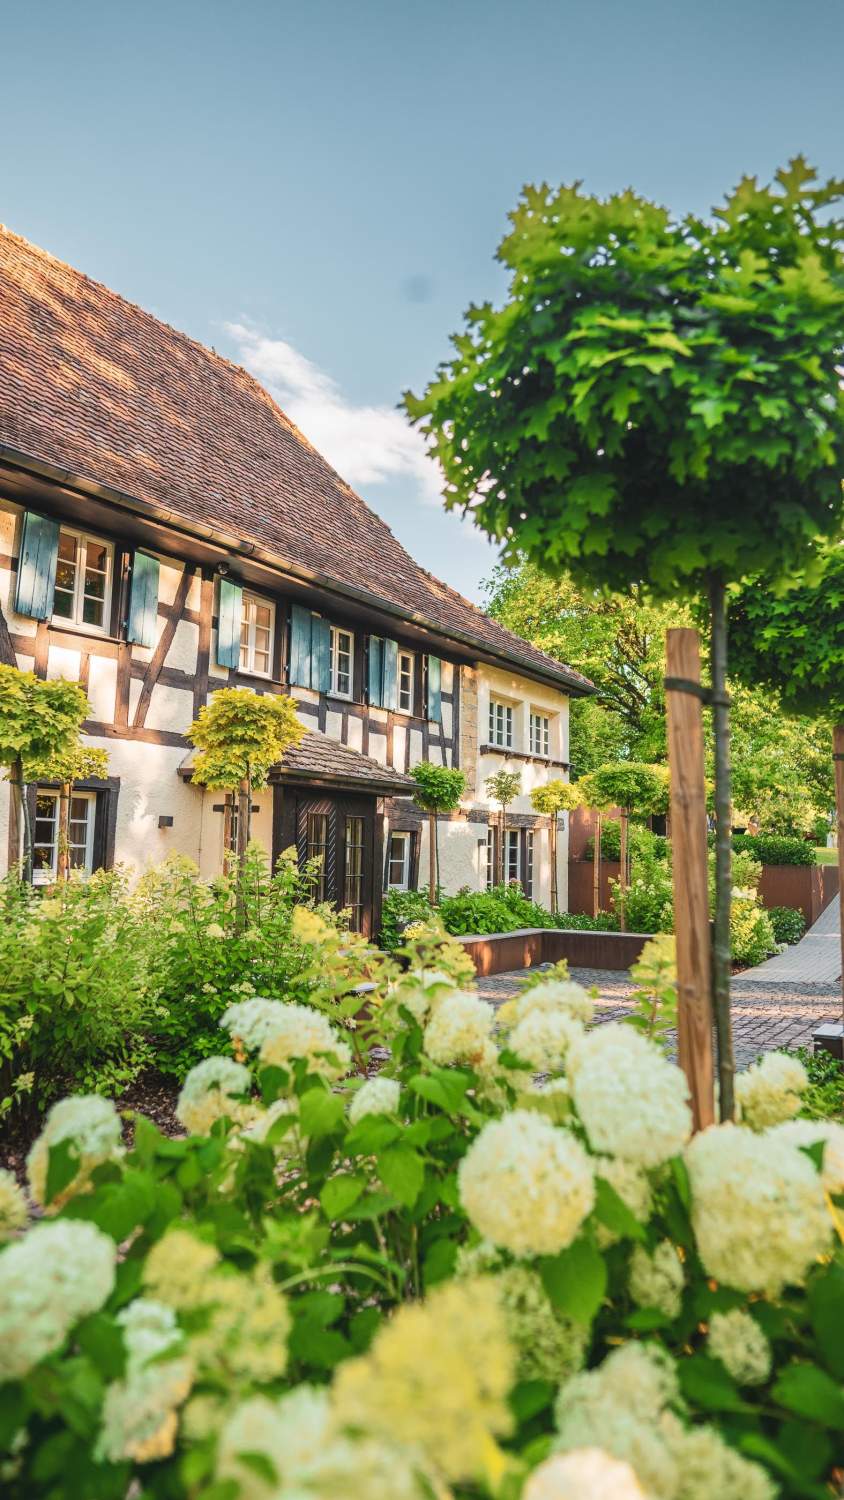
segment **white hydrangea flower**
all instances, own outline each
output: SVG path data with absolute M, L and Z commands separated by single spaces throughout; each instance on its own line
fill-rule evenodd
M 488 1049 L 494 1017 L 493 1007 L 469 991 L 455 991 L 442 999 L 433 1012 L 424 1032 L 424 1051 L 431 1060 L 442 1065 L 463 1063 L 474 1066 L 482 1062 Z
M 702 1426 L 686 1429 L 678 1424 L 671 1444 L 677 1464 L 679 1479 L 674 1500 L 732 1500 L 775 1500 L 780 1491 L 771 1478 L 761 1466 L 741 1455 L 728 1445 L 714 1427 Z
M 292 1478 L 315 1461 L 332 1436 L 330 1398 L 327 1389 L 303 1385 L 277 1400 L 257 1395 L 239 1404 L 225 1422 L 219 1437 L 217 1460 L 217 1478 L 238 1481 L 240 1500 L 265 1500 L 275 1489 L 248 1464 L 243 1462 L 241 1455 L 258 1453 L 272 1464 L 280 1483 Z
M 708 1350 L 713 1357 L 719 1359 L 739 1385 L 750 1385 L 764 1383 L 770 1374 L 772 1363 L 772 1351 L 767 1337 L 750 1313 L 739 1307 L 724 1313 L 715 1312 L 709 1321 Z
M 153 1299 L 177 1309 L 193 1309 L 204 1305 L 209 1299 L 209 1285 L 212 1273 L 219 1264 L 219 1255 L 215 1247 L 186 1230 L 175 1227 L 168 1230 L 152 1247 L 147 1256 L 143 1270 L 143 1284 Z
M 844 1193 L 844 1125 L 832 1120 L 817 1120 L 801 1119 L 788 1121 L 774 1126 L 770 1131 L 771 1136 L 788 1142 L 797 1147 L 804 1147 L 823 1143 L 824 1147 L 821 1174 L 822 1183 L 827 1192 L 836 1195 Z
M 493 1246 L 483 1242 L 472 1249 L 463 1249 L 458 1255 L 457 1275 L 461 1277 L 490 1276 L 504 1314 L 507 1334 L 518 1358 L 517 1374 L 520 1380 L 560 1380 L 582 1369 L 589 1335 L 586 1325 L 574 1321 L 557 1312 L 550 1302 L 538 1272 L 524 1264 L 502 1264 L 502 1254 Z
M 5 1169 L 0 1169 L 0 1243 L 9 1238 L 19 1229 L 24 1227 L 28 1218 L 28 1211 L 25 1196 L 13 1173 Z
M 591 1161 L 580 1143 L 567 1131 L 554 1126 L 540 1114 L 519 1109 L 485 1125 L 460 1164 L 458 1177 L 461 1202 L 470 1220 L 485 1238 L 517 1255 L 553 1254 L 571 1244 L 594 1204 L 594 1182 Z
M 567 1080 L 563 1076 L 532 1081 L 518 1096 L 518 1107 L 539 1112 L 556 1124 L 565 1124 L 571 1116 L 572 1104 Z
M 283 1019 L 284 1003 L 274 1000 L 256 996 L 229 1005 L 222 1015 L 219 1024 L 233 1039 L 238 1039 L 248 1051 L 257 1050 Z
M 673 1319 L 678 1316 L 681 1308 L 684 1285 L 684 1271 L 675 1246 L 670 1240 L 662 1240 L 651 1254 L 642 1245 L 636 1245 L 633 1250 L 630 1263 L 629 1283 L 631 1296 L 640 1307 L 654 1309 Z
M 536 1071 L 551 1072 L 561 1072 L 571 1046 L 583 1036 L 583 1026 L 563 1009 L 541 1009 L 528 1012 L 516 1025 L 509 1035 L 508 1045 L 521 1059 L 532 1066 Z
M 218 1118 L 227 1117 L 237 1122 L 244 1117 L 243 1101 L 236 1099 L 238 1095 L 248 1094 L 251 1087 L 251 1076 L 247 1068 L 224 1056 L 214 1056 L 206 1059 L 191 1069 L 185 1078 L 177 1103 L 175 1113 L 180 1122 L 191 1135 L 206 1135 Z
M 516 1025 L 530 1015 L 540 1012 L 563 1012 L 584 1026 L 592 1020 L 594 1013 L 594 1000 L 582 986 L 571 980 L 548 979 L 522 990 L 507 1006 L 507 1020 Z
M 97 1166 L 116 1157 L 121 1150 L 121 1123 L 113 1102 L 98 1095 L 75 1095 L 59 1101 L 50 1109 L 44 1127 L 32 1146 L 27 1158 L 27 1172 L 31 1195 L 36 1202 L 50 1212 L 55 1212 L 71 1197 L 88 1186 L 90 1175 Z M 78 1172 L 70 1184 L 47 1205 L 45 1201 L 50 1149 L 66 1141 L 72 1154 L 79 1162 Z
M 522 1500 L 649 1500 L 629 1464 L 612 1457 L 597 1447 L 585 1447 L 562 1454 L 555 1454 L 543 1462 L 529 1477 L 522 1494 Z
M 272 1127 L 280 1118 L 287 1117 L 298 1120 L 298 1103 L 296 1099 L 280 1098 L 261 1110 L 240 1133 L 241 1138 L 263 1143 Z M 303 1147 L 303 1141 L 298 1125 L 292 1124 L 273 1147 L 277 1157 L 282 1158 L 292 1157 L 301 1154 Z
M 0 1250 L 0 1383 L 22 1377 L 45 1357 L 59 1348 L 69 1332 L 80 1321 L 103 1306 L 114 1288 L 117 1249 L 112 1239 L 87 1222 L 61 1219 L 36 1225 L 27 1235 Z
M 679 1068 L 667 1060 L 658 1049 L 629 1026 L 617 1023 L 604 1025 L 588 1033 L 570 1051 L 568 1063 L 572 1092 L 576 1108 L 594 1149 L 634 1162 L 643 1167 L 656 1167 L 681 1151 L 692 1130 L 686 1079 Z
M 811 1160 L 790 1141 L 774 1134 L 758 1135 L 748 1129 L 727 1123 L 700 1132 L 685 1151 L 692 1192 L 692 1220 L 700 1256 L 708 1275 L 745 1293 L 756 1291 L 776 1295 L 788 1284 L 801 1284 L 814 1261 L 828 1250 L 833 1227 L 825 1206 L 823 1184 Z
M 586 1447 L 600 1447 L 618 1460 L 630 1464 L 647 1494 L 662 1500 L 675 1500 L 680 1472 L 669 1442 L 681 1425 L 668 1408 L 678 1397 L 677 1375 L 670 1357 L 656 1345 L 631 1342 L 612 1352 L 598 1368 L 575 1375 L 561 1386 L 556 1407 L 558 1436 L 554 1446 L 560 1452 L 571 1452 Z
M 107 1388 L 102 1411 L 102 1426 L 95 1450 L 96 1457 L 116 1463 L 128 1458 L 138 1462 L 151 1462 L 169 1456 L 174 1449 L 178 1426 L 177 1410 L 189 1393 L 193 1377 L 192 1361 L 182 1355 L 168 1360 L 159 1357 L 179 1345 L 181 1336 L 173 1310 L 166 1305 L 145 1299 L 136 1299 L 117 1315 L 117 1322 L 122 1326 L 127 1358 L 124 1377 Z
M 769 1052 L 756 1063 L 737 1075 L 735 1082 L 735 1097 L 742 1122 L 754 1130 L 761 1130 L 792 1118 L 800 1110 L 801 1096 L 808 1086 L 808 1078 L 805 1068 L 798 1058 L 782 1052 Z
M 646 1224 L 651 1216 L 653 1205 L 653 1194 L 650 1182 L 644 1170 L 633 1163 L 618 1157 L 599 1156 L 593 1160 L 595 1174 L 609 1183 L 640 1224 Z M 598 1242 L 603 1249 L 616 1242 L 618 1237 L 606 1225 L 598 1224 L 597 1229 Z
M 378 1075 L 367 1080 L 352 1096 L 348 1110 L 350 1122 L 354 1125 L 367 1114 L 395 1114 L 398 1110 L 400 1095 L 400 1086 L 399 1081 Z
M 351 1050 L 327 1018 L 313 1007 L 294 1003 L 285 1003 L 280 1006 L 280 1014 L 274 1017 L 272 1030 L 265 1036 L 260 1048 L 260 1060 L 264 1064 L 288 1068 L 297 1060 L 306 1060 L 309 1071 L 331 1081 L 336 1081 L 348 1071 L 351 1063 Z

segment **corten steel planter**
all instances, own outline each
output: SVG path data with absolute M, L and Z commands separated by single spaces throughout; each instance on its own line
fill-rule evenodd
M 801 910 L 808 926 L 812 925 L 838 893 L 839 878 L 837 866 L 832 865 L 763 865 L 759 891 L 764 906 L 768 909 L 775 906 L 786 906 Z M 568 909 L 571 913 L 592 915 L 593 907 L 593 866 L 591 861 L 571 860 L 568 867 Z M 618 861 L 602 861 L 601 870 L 600 904 L 602 910 L 610 910 L 610 882 L 619 879 L 620 867 Z
M 626 970 L 637 960 L 650 936 L 645 934 L 562 930 L 556 929 L 520 929 L 505 933 L 460 937 L 460 941 L 471 958 L 479 976 L 535 967 L 543 963 L 556 963 L 565 957 L 571 967 L 619 970 Z

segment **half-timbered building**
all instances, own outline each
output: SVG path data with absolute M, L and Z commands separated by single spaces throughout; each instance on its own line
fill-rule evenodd
M 422 758 L 461 767 L 468 778 L 463 807 L 440 825 L 441 875 L 447 889 L 480 888 L 494 877 L 502 829 L 484 791 L 485 778 L 504 764 L 522 771 L 523 794 L 509 810 L 503 868 L 537 899 L 548 900 L 550 873 L 547 821 L 533 814 L 528 792 L 539 782 L 568 773 L 568 699 L 593 690 L 584 677 L 515 636 L 415 563 L 380 519 L 323 459 L 251 375 L 14 234 L 0 228 L 0 659 L 41 675 L 79 680 L 91 701 L 85 737 L 109 753 L 109 775 L 75 788 L 70 823 L 71 863 L 87 870 L 119 863 L 136 872 L 176 851 L 193 857 L 205 875 L 220 869 L 233 825 L 222 796 L 193 784 L 186 730 L 210 693 L 229 684 L 294 696 L 307 733 L 254 800 L 253 833 L 275 859 L 287 846 L 322 860 L 322 895 L 351 909 L 355 927 L 375 929 L 383 889 L 411 887 L 427 877 L 428 840 L 407 773 Z M 31 789 L 37 880 L 50 880 L 57 857 L 57 791 L 48 785 Z M 5 784 L 0 803 L 0 850 L 5 863 L 19 859 L 21 834 Z M 559 840 L 559 889 L 565 893 L 566 838 Z

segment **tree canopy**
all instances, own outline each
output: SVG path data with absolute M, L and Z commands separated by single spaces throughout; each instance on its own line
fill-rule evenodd
M 577 783 L 566 782 L 558 778 L 549 781 L 531 790 L 530 799 L 534 810 L 541 814 L 551 815 L 564 811 L 571 811 L 580 806 L 583 800 L 581 789 Z
M 603 765 L 584 778 L 582 785 L 584 801 L 590 806 L 604 810 L 617 806 L 626 812 L 645 816 L 666 811 L 668 799 L 668 781 L 666 768 L 647 764 L 629 762 Z
M 731 600 L 729 627 L 731 662 L 734 673 L 750 684 L 762 682 L 778 693 L 786 711 L 819 717 L 829 722 L 844 722 L 844 543 L 829 547 L 824 556 L 824 568 L 820 577 L 802 581 L 782 593 L 771 588 L 747 587 L 736 591 Z
M 409 773 L 418 786 L 413 798 L 420 808 L 428 812 L 450 812 L 457 808 L 466 786 L 465 774 L 458 769 L 436 765 L 430 762 L 419 762 Z
M 22 763 L 26 776 L 42 774 L 46 765 L 75 752 L 80 728 L 89 711 L 88 697 L 78 683 L 59 678 L 43 680 L 31 672 L 22 671 L 12 666 L 0 665 L 0 765 L 11 766 Z
M 194 780 L 213 789 L 236 790 L 247 777 L 254 789 L 265 785 L 271 767 L 279 761 L 287 749 L 301 741 L 304 730 L 296 716 L 296 705 L 293 699 L 268 694 L 260 695 L 245 689 L 220 689 L 201 710 L 197 719 L 187 731 L 187 736 L 198 749 L 193 769 Z
M 836 367 L 844 338 L 843 222 L 833 217 L 844 183 L 816 184 L 816 173 L 799 156 L 767 187 L 745 177 L 708 221 L 691 214 L 681 219 L 630 191 L 602 200 L 583 193 L 579 185 L 526 187 L 497 256 L 511 274 L 509 297 L 502 307 L 472 306 L 448 360 L 421 396 L 405 395 L 407 411 L 424 431 L 445 475 L 447 505 L 466 512 L 514 558 L 523 553 L 549 573 L 569 568 L 583 581 L 618 588 L 645 581 L 665 596 L 701 592 L 711 578 L 782 572 L 811 554 L 816 536 L 835 532 L 841 513 L 840 475 L 844 466 L 844 402 Z

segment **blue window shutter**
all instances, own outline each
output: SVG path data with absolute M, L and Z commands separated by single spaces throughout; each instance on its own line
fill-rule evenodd
M 439 658 L 429 655 L 428 659 L 427 712 L 428 719 L 435 722 L 442 722 L 441 680 L 442 674 L 441 668 L 442 664 Z
M 127 640 L 152 649 L 157 642 L 157 618 L 160 565 L 158 559 L 136 550 L 133 561 L 127 634 Z
M 317 615 L 311 615 L 311 680 L 310 685 L 313 690 L 325 693 L 331 690 L 331 628 L 328 621 Z
M 53 607 L 59 534 L 59 523 L 52 519 L 27 511 L 24 515 L 16 586 L 15 609 L 17 613 L 38 620 L 45 620 L 50 617 Z
M 388 709 L 396 710 L 398 701 L 398 647 L 396 641 L 386 638 L 383 643 L 383 687 L 382 706 Z
M 217 661 L 221 667 L 238 668 L 240 660 L 240 645 L 243 608 L 243 590 L 241 585 L 226 577 L 220 577 L 219 589 Z
M 370 705 L 381 706 L 383 702 L 384 658 L 384 640 L 376 636 L 370 636 L 368 646 L 369 653 L 368 668 L 368 696 Z
M 311 688 L 311 628 L 312 616 L 310 611 L 294 603 L 291 609 L 291 634 L 289 680 L 290 684 Z

